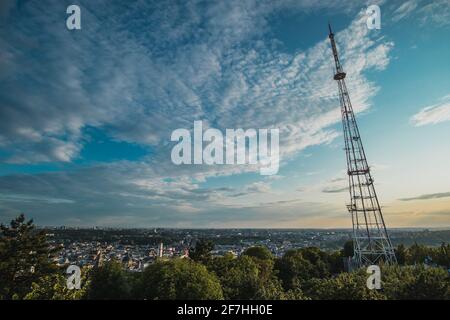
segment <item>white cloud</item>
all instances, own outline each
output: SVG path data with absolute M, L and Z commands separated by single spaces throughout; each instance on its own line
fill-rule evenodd
M 422 23 L 432 22 L 439 26 L 448 26 L 450 23 L 450 2 L 447 0 L 434 0 L 426 4 L 422 7 L 420 9 Z
M 439 103 L 434 105 L 428 106 L 422 109 L 411 118 L 412 124 L 416 126 L 422 126 L 431 124 L 435 124 L 447 121 L 450 121 L 450 95 L 448 95 L 442 98 L 441 98 Z
M 401 4 L 393 13 L 392 20 L 395 22 L 399 21 L 403 19 L 409 15 L 416 9 L 418 5 L 418 1 L 416 0 L 410 0 Z
M 21 22 L 21 28 L 15 28 L 11 22 L 11 33 L 2 37 L 2 57 L 6 55 L 10 71 L 0 114 L 5 123 L 0 130 L 0 142 L 12 155 L 9 161 L 20 162 L 70 161 L 79 155 L 85 128 L 89 126 L 106 129 L 113 138 L 133 143 L 152 145 L 162 151 L 173 129 L 191 126 L 194 120 L 202 119 L 206 122 L 215 123 L 221 128 L 253 127 L 257 128 L 278 127 L 282 129 L 281 152 L 288 156 L 308 146 L 332 141 L 339 133 L 326 128 L 340 120 L 337 105 L 336 86 L 330 76 L 331 67 L 330 48 L 326 37 L 316 45 L 306 51 L 291 55 L 278 51 L 275 40 L 267 37 L 267 19 L 272 12 L 279 10 L 312 10 L 325 7 L 335 7 L 336 3 L 326 1 L 321 3 L 284 1 L 274 4 L 269 1 L 230 1 L 213 3 L 204 8 L 191 1 L 181 7 L 142 3 L 123 14 L 121 6 L 104 8 L 104 3 L 83 6 L 83 31 L 73 36 L 53 21 L 59 14 L 57 8 L 61 5 L 49 0 L 54 6 L 27 2 L 23 9 L 33 18 Z M 337 35 L 338 43 L 345 43 L 341 53 L 349 73 L 349 84 L 356 110 L 360 111 L 369 108 L 369 99 L 378 89 L 364 77 L 363 72 L 370 68 L 384 68 L 389 60 L 388 55 L 391 44 L 370 39 L 361 14 L 347 29 Z M 28 55 L 28 48 L 34 48 L 36 55 Z M 25 77 L 31 85 L 24 85 Z M 350 7 L 350 1 L 343 6 Z
M 388 8 L 393 11 L 387 13 L 390 17 L 390 21 L 396 23 L 408 18 L 414 18 L 423 25 L 434 25 L 440 27 L 450 25 L 450 2 L 447 0 L 409 0 L 407 1 L 395 1 L 389 2 Z M 382 10 L 382 15 L 385 13 Z

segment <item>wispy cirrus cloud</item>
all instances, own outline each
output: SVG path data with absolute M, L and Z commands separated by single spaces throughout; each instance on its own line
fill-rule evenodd
M 388 21 L 391 22 L 398 23 L 405 19 L 415 18 L 422 25 L 428 24 L 437 26 L 438 27 L 444 27 L 450 25 L 450 3 L 446 0 L 409 0 L 405 1 L 390 1 L 385 3 L 391 11 L 387 12 Z
M 0 144 L 10 155 L 5 160 L 18 163 L 50 162 L 54 161 L 69 162 L 77 158 L 83 148 L 84 129 L 89 126 L 105 130 L 112 138 L 128 142 L 160 147 L 166 143 L 172 129 L 191 126 L 193 121 L 201 119 L 220 128 L 253 127 L 278 127 L 282 129 L 282 153 L 291 154 L 311 145 L 329 142 L 339 134 L 326 128 L 340 119 L 336 106 L 335 85 L 329 75 L 329 44 L 326 38 L 308 50 L 289 55 L 276 48 L 276 39 L 265 37 L 268 17 L 276 11 L 334 7 L 333 2 L 322 2 L 317 6 L 309 2 L 231 1 L 215 2 L 202 7 L 193 0 L 183 4 L 139 3 L 129 8 L 120 4 L 108 5 L 104 2 L 83 4 L 83 30 L 73 34 L 56 22 L 65 8 L 61 2 L 48 0 L 46 4 L 31 2 L 9 11 L 9 25 L 0 35 L 3 76 L 0 115 L 5 124 L 0 130 Z M 369 98 L 377 91 L 376 86 L 364 77 L 363 72 L 371 68 L 382 69 L 387 65 L 391 43 L 372 39 L 364 25 L 364 19 L 361 14 L 348 28 L 339 34 L 343 59 L 356 61 L 348 66 L 349 82 L 358 111 L 369 108 Z
M 56 204 L 69 204 L 74 203 L 74 201 L 69 199 L 63 199 L 43 197 L 39 197 L 16 194 L 14 195 L 6 195 L 0 194 L 0 200 L 8 202 L 29 202 L 38 203 L 43 202 L 41 203 Z
M 409 15 L 417 8 L 418 4 L 418 0 L 410 0 L 403 3 L 393 12 L 392 17 L 392 21 L 396 22 L 401 20 L 403 19 Z
M 327 193 L 336 193 L 345 192 L 349 190 L 347 186 L 343 186 L 345 187 L 328 187 L 323 189 L 322 192 Z
M 446 26 L 450 25 L 450 5 L 449 1 L 445 0 L 433 0 L 435 1 L 425 2 L 424 4 L 420 9 L 422 23 L 432 22 L 439 26 Z
M 448 95 L 442 98 L 441 98 L 439 103 L 429 106 L 423 108 L 417 113 L 411 117 L 411 123 L 416 126 L 421 126 L 440 123 L 446 121 L 450 121 L 450 95 Z
M 194 120 L 202 120 L 209 126 L 219 128 L 280 128 L 282 158 L 287 159 L 310 146 L 329 143 L 340 134 L 331 127 L 340 121 L 336 84 L 332 78 L 332 57 L 326 33 L 311 46 L 288 53 L 273 35 L 269 22 L 271 15 L 285 11 L 342 10 L 347 13 L 352 12 L 352 19 L 345 29 L 335 33 L 344 66 L 348 74 L 348 85 L 356 112 L 368 110 L 379 87 L 365 75 L 368 70 L 382 70 L 388 66 L 394 42 L 369 32 L 366 26 L 364 12 L 354 1 L 244 1 L 196 2 L 137 2 L 130 5 L 118 2 L 100 1 L 82 3 L 82 31 L 68 32 L 64 25 L 65 4 L 59 1 L 46 0 L 8 6 L 0 35 L 0 104 L 0 117 L 4 124 L 0 128 L 0 147 L 4 152 L 1 160 L 15 163 L 72 162 L 80 159 L 82 150 L 89 139 L 86 128 L 96 128 L 112 140 L 152 147 L 152 152 L 138 161 L 125 161 L 74 167 L 71 171 L 0 177 L 0 193 L 5 194 L 2 208 L 16 208 L 37 213 L 42 218 L 56 214 L 88 223 L 123 220 L 114 217 L 135 217 L 133 221 L 146 223 L 184 221 L 215 213 L 219 216 L 224 215 L 223 207 L 257 207 L 247 218 L 257 220 L 262 201 L 251 196 L 270 193 L 270 184 L 257 182 L 234 188 L 219 188 L 203 186 L 209 178 L 255 172 L 259 168 L 248 166 L 175 166 L 170 161 L 170 134 L 173 129 L 192 126 Z M 272 201 L 266 203 L 276 202 L 299 206 L 299 212 L 318 212 L 320 205 L 305 204 L 292 199 Z M 61 202 L 53 203 L 17 201 L 18 197 L 33 199 L 67 199 L 78 205 Z M 287 220 L 293 213 L 281 212 Z
M 443 192 L 445 193 L 440 193 L 426 194 L 408 198 L 402 198 L 398 200 L 405 201 L 422 200 L 426 200 L 443 198 L 450 197 L 450 192 Z

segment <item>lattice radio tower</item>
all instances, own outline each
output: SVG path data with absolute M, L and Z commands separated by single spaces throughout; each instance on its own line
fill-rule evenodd
M 333 32 L 329 23 L 329 39 L 330 39 L 336 68 L 334 78 L 338 84 L 339 94 L 344 135 L 350 198 L 350 203 L 347 207 L 351 215 L 353 227 L 353 240 L 354 252 L 353 263 L 360 267 L 374 264 L 378 264 L 382 261 L 388 264 L 396 263 L 395 253 L 387 231 L 379 202 L 375 190 L 372 177 L 369 168 L 352 106 L 345 81 L 346 73 L 344 72 L 339 59 Z

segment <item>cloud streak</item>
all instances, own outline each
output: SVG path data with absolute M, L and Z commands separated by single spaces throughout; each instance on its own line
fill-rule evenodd
M 418 1 L 416 0 L 410 0 L 403 3 L 393 12 L 392 21 L 397 22 L 403 19 L 409 15 L 416 9 L 418 5 Z
M 446 192 L 444 193 L 437 193 L 420 195 L 415 197 L 406 198 L 402 198 L 398 200 L 405 201 L 424 200 L 437 199 L 449 197 L 450 197 L 450 192 Z
M 442 98 L 441 98 L 439 103 L 437 104 L 425 107 L 422 109 L 411 118 L 411 123 L 415 126 L 421 126 L 440 123 L 443 122 L 450 121 L 450 95 L 448 95 Z
M 348 191 L 348 187 L 329 187 L 324 189 L 321 191 L 324 193 L 339 193 Z

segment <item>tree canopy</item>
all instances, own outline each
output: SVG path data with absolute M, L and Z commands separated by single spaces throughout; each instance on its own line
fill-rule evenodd
M 214 274 L 209 272 L 204 265 L 188 259 L 174 259 L 166 261 L 159 261 L 147 267 L 143 273 L 139 284 L 138 293 L 138 298 L 149 299 L 161 299 L 165 300 L 180 299 L 195 299 L 200 300 L 223 299 L 223 294 L 220 282 Z
M 109 300 L 128 299 L 132 297 L 131 293 L 132 291 L 132 283 L 131 278 L 124 270 L 120 262 L 112 260 L 103 265 L 93 268 L 90 275 L 90 280 L 91 282 L 87 294 L 89 299 L 100 300 Z
M 7 299 L 22 299 L 29 291 L 33 282 L 37 282 L 40 278 L 53 273 L 58 270 L 53 260 L 59 248 L 52 247 L 48 242 L 44 231 L 37 231 L 32 220 L 26 221 L 25 217 L 22 213 L 8 225 L 0 224 L 0 298 Z
M 259 246 L 256 246 L 248 248 L 241 254 L 248 256 L 257 258 L 263 260 L 268 260 L 273 259 L 273 256 L 269 249 L 267 247 Z
M 211 252 L 214 248 L 214 242 L 210 240 L 204 239 L 200 239 L 196 242 L 195 246 L 191 247 L 189 251 L 189 256 L 192 260 L 206 264 L 211 258 Z

